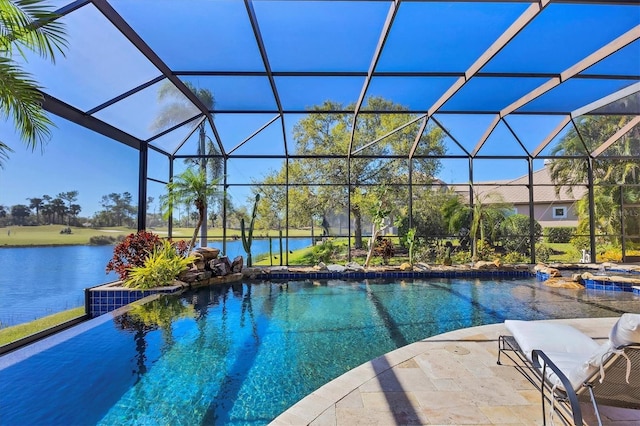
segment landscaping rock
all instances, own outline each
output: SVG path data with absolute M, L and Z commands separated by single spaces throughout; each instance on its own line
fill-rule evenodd
M 493 269 L 497 269 L 497 265 L 493 262 L 485 261 L 479 261 L 474 264 L 474 269 L 484 270 Z
M 242 271 L 243 265 L 244 263 L 243 256 L 237 256 L 233 261 L 231 265 L 231 269 L 232 273 L 238 273 Z
M 356 262 L 350 262 L 345 265 L 345 270 L 349 271 L 362 272 L 364 271 L 364 267 L 360 265 Z
M 320 262 L 312 268 L 315 270 L 320 271 L 328 271 L 326 263 Z
M 332 272 L 343 272 L 347 269 L 344 266 L 335 264 L 332 264 L 327 266 L 327 269 Z
M 201 247 L 196 249 L 195 249 L 193 253 L 201 255 L 204 258 L 205 262 L 216 258 L 219 256 L 220 250 L 216 248 L 206 247 Z
M 431 266 L 425 263 L 420 262 L 415 265 L 415 266 L 418 270 L 423 271 L 429 271 L 431 270 Z
M 409 263 L 405 262 L 400 265 L 400 270 L 403 271 L 410 271 L 414 268 Z

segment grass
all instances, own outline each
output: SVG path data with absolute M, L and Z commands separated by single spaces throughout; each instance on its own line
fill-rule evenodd
M 67 226 L 61 225 L 41 225 L 39 226 L 11 226 L 4 228 L 0 228 L 0 247 L 42 246 L 67 245 L 84 245 L 89 244 L 90 238 L 94 236 L 111 236 L 116 237 L 120 235 L 125 236 L 137 230 L 125 227 L 92 228 L 72 227 L 72 234 L 61 234 L 60 231 Z M 193 233 L 193 228 L 173 228 L 173 237 L 190 240 Z M 269 236 L 278 237 L 278 230 L 256 230 L 253 238 L 260 238 Z M 310 230 L 289 230 L 290 237 L 310 237 Z M 210 228 L 207 234 L 212 238 L 222 238 L 222 228 Z M 149 228 L 148 230 L 163 236 L 167 235 L 167 228 Z M 231 229 L 226 232 L 228 237 L 240 237 L 240 230 Z
M 581 256 L 575 247 L 570 243 L 545 243 L 544 244 L 552 249 L 555 252 L 549 257 L 549 262 L 570 263 L 574 263 L 578 262 Z
M 17 340 L 58 325 L 70 320 L 83 316 L 85 313 L 85 309 L 83 305 L 82 307 L 72 309 L 54 314 L 26 323 L 0 329 L 0 346 L 10 343 Z

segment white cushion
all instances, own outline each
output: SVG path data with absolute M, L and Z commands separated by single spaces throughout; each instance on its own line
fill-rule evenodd
M 610 342 L 606 342 L 598 347 L 595 352 L 585 355 L 585 354 L 546 352 L 545 353 L 567 378 L 575 391 L 597 371 L 607 358 L 612 355 Z M 555 384 L 559 388 L 564 390 L 564 386 L 554 372 L 550 368 L 546 368 L 546 374 L 552 384 Z
M 618 320 L 611 330 L 609 338 L 614 348 L 620 348 L 620 347 L 632 344 L 640 344 L 640 314 L 625 313 Z
M 546 353 L 550 352 L 561 353 L 581 354 L 583 355 L 575 358 L 586 359 L 597 350 L 601 346 L 588 336 L 574 328 L 564 324 L 535 321 L 505 320 L 505 327 L 510 331 L 522 350 L 530 361 L 532 349 L 539 349 Z

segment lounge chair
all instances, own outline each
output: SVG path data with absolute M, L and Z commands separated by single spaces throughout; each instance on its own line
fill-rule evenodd
M 612 329 L 606 342 L 599 344 L 588 336 L 568 325 L 549 322 L 506 320 L 505 325 L 512 335 L 499 336 L 498 364 L 502 364 L 501 356 L 507 356 L 514 364 L 515 368 L 523 374 L 541 392 L 543 417 L 546 425 L 545 400 L 551 404 L 551 420 L 556 412 L 566 424 L 583 425 L 583 418 L 580 402 L 591 402 L 598 424 L 602 424 L 598 405 L 637 409 L 640 409 L 640 314 L 632 314 L 626 313 L 621 316 Z

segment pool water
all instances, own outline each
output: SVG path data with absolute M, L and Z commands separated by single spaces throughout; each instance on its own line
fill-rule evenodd
M 638 310 L 638 298 L 628 293 L 607 293 L 549 288 L 532 279 L 482 281 L 474 279 L 409 280 L 393 283 L 375 280 L 353 281 L 301 281 L 285 283 L 237 284 L 204 288 L 179 296 L 165 296 L 116 318 L 106 315 L 31 346 L 0 357 L 0 424 L 104 424 L 185 424 L 266 424 L 296 402 L 328 381 L 365 362 L 396 348 L 430 336 L 465 327 L 501 322 L 505 319 L 534 319 L 588 317 L 609 317 Z

